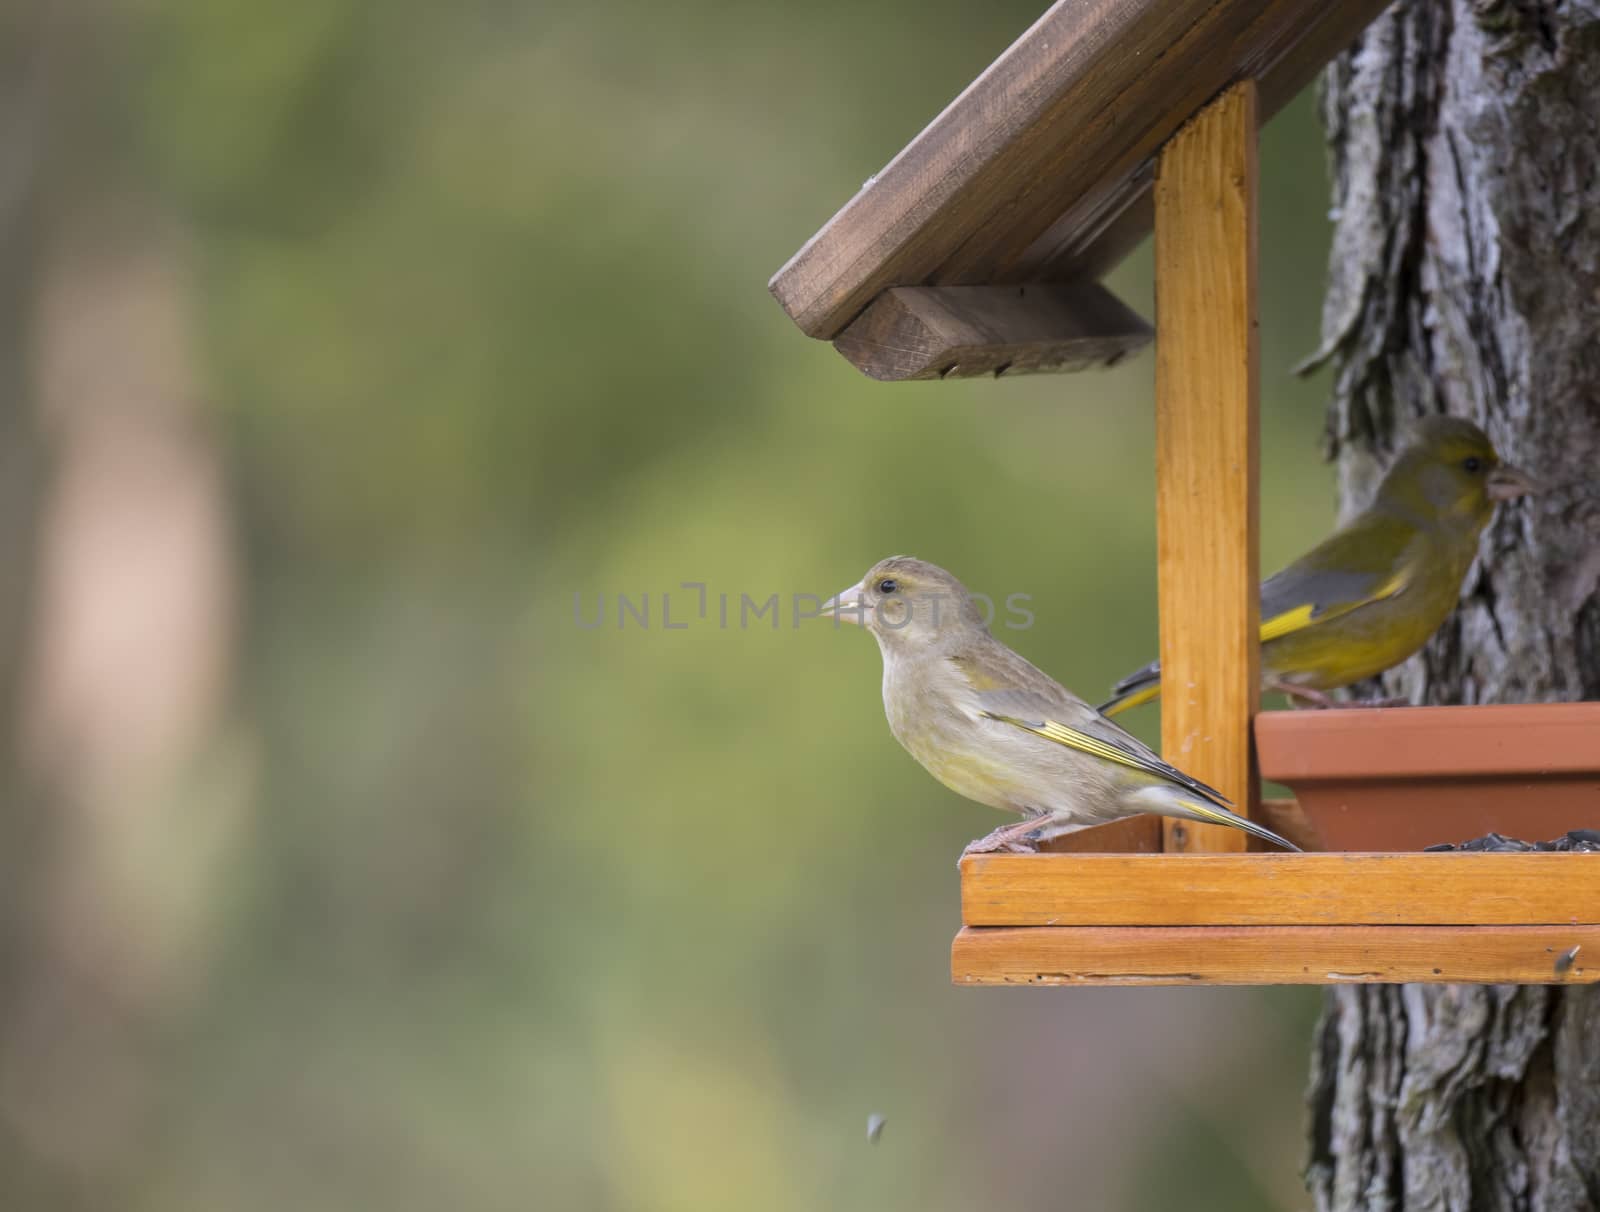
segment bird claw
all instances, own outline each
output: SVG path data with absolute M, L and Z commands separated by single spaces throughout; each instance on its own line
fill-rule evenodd
M 1002 842 L 988 843 L 983 838 L 966 846 L 958 859 L 958 870 L 962 860 L 969 856 L 973 856 L 1000 853 L 1021 854 L 1037 854 L 1037 848 L 1024 842 Z
M 1033 820 L 1004 826 L 993 831 L 989 834 L 968 844 L 962 851 L 962 856 L 1002 852 L 1021 854 L 1035 854 L 1043 829 Z

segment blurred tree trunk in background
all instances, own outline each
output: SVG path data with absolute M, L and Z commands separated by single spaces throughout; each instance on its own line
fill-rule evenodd
M 39 220 L 39 185 L 47 141 L 45 115 L 46 69 L 39 30 L 47 5 L 41 0 L 33 5 L 15 4 L 0 10 L 0 1047 L 24 998 L 22 979 L 29 947 L 27 907 L 36 884 L 33 867 L 38 829 L 19 753 L 22 681 L 32 594 L 37 505 L 43 476 L 31 398 L 27 331 L 36 274 L 35 237 Z M 0 1146 L 0 1170 L 9 1169 L 13 1150 Z M 13 1184 L 0 1182 L 0 1194 L 12 1194 Z
M 1385 677 L 1386 689 L 1428 703 L 1600 699 L 1600 95 L 1600 4 L 1538 0 L 1405 0 L 1386 13 L 1326 74 L 1322 109 L 1332 151 L 1335 228 L 1321 355 L 1336 368 L 1330 432 L 1346 513 L 1364 503 L 1401 426 L 1421 413 L 1448 412 L 1480 421 L 1504 456 L 1546 482 L 1544 495 L 1498 511 L 1456 613 L 1420 656 Z M 1559 1210 L 1600 1210 L 1600 987 L 1344 987 L 1329 993 L 1313 1056 L 1309 1182 L 1318 1209 Z
M 0 974 L 0 1204 L 51 1207 L 68 1198 L 107 1207 L 120 1179 L 140 1163 L 158 1090 L 154 1041 L 175 1021 L 205 966 L 211 881 L 239 798 L 194 776 L 222 716 L 234 629 L 233 559 L 221 465 L 198 382 L 200 364 L 185 233 L 144 182 L 121 115 L 129 105 L 118 15 L 99 6 L 14 6 L 0 24 L 0 528 L 0 871 L 3 877 Z

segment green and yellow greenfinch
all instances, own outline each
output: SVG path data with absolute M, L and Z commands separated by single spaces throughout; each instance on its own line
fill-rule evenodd
M 1425 419 L 1385 474 L 1370 505 L 1348 524 L 1260 587 L 1262 687 L 1323 707 L 1331 702 L 1326 692 L 1376 675 L 1417 653 L 1454 608 L 1483 531 L 1497 504 L 1536 491 L 1528 475 L 1503 462 L 1484 433 L 1471 422 L 1450 416 Z M 1100 710 L 1109 716 L 1155 699 L 1160 693 L 1160 664 L 1156 661 L 1120 681 Z
M 1153 813 L 1236 827 L 1288 849 L 1296 848 L 1275 834 L 1231 812 L 1217 792 L 1162 761 L 1153 751 L 990 635 L 981 609 L 955 577 L 937 566 L 909 557 L 893 557 L 876 564 L 859 583 L 834 596 L 822 609 L 840 622 L 861 623 L 877 639 L 884 663 L 883 697 L 890 730 L 903 747 L 943 785 L 981 804 L 1021 814 L 1025 820 L 1000 828 L 967 848 L 967 852 L 1029 849 L 1029 843 L 1132 815 Z

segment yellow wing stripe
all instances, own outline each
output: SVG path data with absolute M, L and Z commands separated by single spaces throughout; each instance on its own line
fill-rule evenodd
M 1370 604 L 1398 594 L 1407 588 L 1408 580 L 1405 572 L 1398 572 L 1378 588 L 1372 596 L 1354 602 L 1331 607 L 1319 613 L 1314 603 L 1301 604 L 1261 622 L 1259 641 L 1264 644 L 1315 624 L 1320 624 Z M 1103 704 L 1100 709 L 1105 716 L 1112 717 L 1152 701 L 1161 695 L 1161 687 L 1159 679 L 1137 690 Z
M 1289 851 L 1299 852 L 1300 848 L 1272 831 L 1245 818 L 1205 803 L 1191 800 L 1184 802 L 1183 807 L 1196 817 L 1210 823 L 1237 828 L 1261 838 Z
M 1114 700 L 1101 708 L 1102 714 L 1111 717 L 1130 709 L 1151 702 L 1161 695 L 1161 684 L 1158 680 L 1120 699 Z
M 1046 738 L 1090 754 L 1107 759 L 1128 767 L 1154 773 L 1162 773 L 1161 768 L 1141 759 L 1137 756 L 1052 720 L 1046 720 L 1041 727 L 1028 729 Z
M 1325 622 L 1369 604 L 1395 595 L 1404 590 L 1408 582 L 1404 571 L 1397 573 L 1384 583 L 1370 596 L 1354 602 L 1342 604 L 1318 613 L 1315 604 L 1304 604 L 1283 612 L 1261 623 L 1260 642 L 1265 643 L 1317 623 Z
M 1055 721 L 1047 719 L 1038 724 L 1007 715 L 985 712 L 990 718 L 1011 724 L 1024 730 L 1076 750 L 1183 785 L 1181 773 L 1158 761 L 1153 761 Z
M 1237 827 L 1243 819 L 1230 812 L 1223 811 L 1201 801 L 1186 801 L 1183 806 L 1207 823 Z
M 1262 622 L 1260 630 L 1260 642 L 1265 643 L 1308 626 L 1311 622 L 1315 607 L 1309 603 L 1280 614 L 1271 619 Z

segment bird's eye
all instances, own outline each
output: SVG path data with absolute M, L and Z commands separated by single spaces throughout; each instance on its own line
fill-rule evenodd
M 891 595 L 895 593 L 898 587 L 896 580 L 892 578 L 884 578 L 878 583 L 877 588 L 878 592 L 883 595 Z
M 1476 473 L 1482 469 L 1482 461 L 1476 456 L 1472 456 L 1465 459 L 1462 465 L 1465 471 L 1469 473 Z

